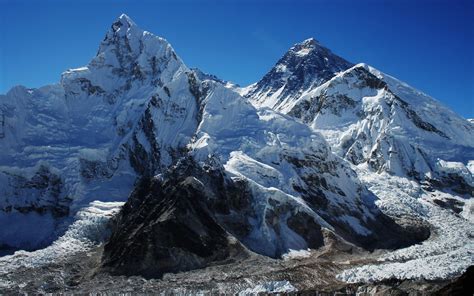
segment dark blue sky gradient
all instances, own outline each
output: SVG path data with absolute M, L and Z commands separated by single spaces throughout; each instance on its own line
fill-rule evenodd
M 32 87 L 58 82 L 64 70 L 85 65 L 95 54 L 99 44 L 110 25 L 121 13 L 126 13 L 142 28 L 167 39 L 189 67 L 200 67 L 204 71 L 245 86 L 260 79 L 292 45 L 309 37 L 314 37 L 337 54 L 354 63 L 364 62 L 400 79 L 441 101 L 465 117 L 474 117 L 474 1 L 467 0 L 421 1 L 368 1 L 283 1 L 201 1 L 197 0 L 165 1 L 71 1 L 67 0 L 25 1 L 0 0 L 0 93 L 4 93 L 13 86 L 19 84 Z

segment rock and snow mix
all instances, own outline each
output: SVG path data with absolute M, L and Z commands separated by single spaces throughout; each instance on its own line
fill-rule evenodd
M 275 110 L 295 117 L 323 135 L 335 153 L 352 164 L 362 182 L 379 198 L 377 205 L 383 212 L 395 217 L 407 215 L 423 218 L 433 227 L 432 237 L 421 244 L 389 253 L 380 258 L 381 264 L 361 267 L 345 271 L 338 278 L 352 282 L 374 281 L 391 278 L 410 279 L 419 278 L 432 279 L 449 278 L 459 274 L 473 263 L 473 189 L 474 129 L 471 123 L 453 112 L 434 99 L 402 82 L 365 64 L 348 65 L 341 71 L 335 71 L 339 58 L 317 43 L 303 42 L 289 51 L 262 80 L 240 91 L 257 107 L 268 106 Z M 310 63 L 312 58 L 317 57 L 324 53 L 331 66 L 325 69 L 333 75 L 322 82 L 320 75 L 312 75 L 308 69 L 319 69 L 318 64 Z M 295 76 L 305 84 L 299 84 L 288 78 Z
M 10 231 L 0 234 L 0 242 L 15 248 L 25 248 L 24 242 L 38 241 L 32 248 L 42 247 L 60 234 L 61 225 L 68 222 L 83 207 L 93 200 L 112 201 L 125 201 L 139 177 L 156 175 L 164 171 L 185 155 L 191 155 L 202 164 L 211 158 L 225 169 L 227 175 L 247 182 L 251 188 L 254 217 L 249 217 L 252 227 L 243 244 L 259 253 L 275 257 L 290 249 L 308 248 L 310 244 L 304 228 L 295 225 L 312 223 L 345 235 L 346 239 L 361 243 L 371 235 L 378 236 L 373 230 L 379 214 L 371 194 L 366 190 L 350 167 L 334 154 L 323 137 L 306 125 L 291 117 L 270 109 L 258 109 L 232 89 L 187 68 L 166 40 L 142 30 L 123 14 L 112 26 L 101 43 L 97 54 L 86 67 L 63 72 L 60 84 L 33 90 L 19 87 L 0 97 L 1 108 L 6 112 L 7 125 L 5 138 L 0 141 L 1 148 L 7 153 L 0 155 L 0 181 L 2 193 L 0 217 L 1 221 L 21 220 L 25 223 L 12 224 Z M 46 234 L 29 232 L 24 230 L 36 222 L 41 218 Z M 315 247 L 322 242 L 322 234 L 314 234 L 311 245 Z M 334 70 L 345 66 L 343 59 L 334 58 Z M 305 47 L 312 48 L 317 46 L 314 40 L 307 40 Z

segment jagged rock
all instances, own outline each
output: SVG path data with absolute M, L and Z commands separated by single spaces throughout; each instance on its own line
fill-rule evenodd
M 214 191 L 213 184 L 204 185 L 197 174 L 196 176 L 179 174 L 176 178 L 168 178 L 163 181 L 158 178 L 142 180 L 118 216 L 111 236 L 104 249 L 103 266 L 113 274 L 140 275 L 147 277 L 158 277 L 168 272 L 177 272 L 201 268 L 213 263 L 236 259 L 245 256 L 246 251 L 235 238 L 220 225 L 209 205 L 215 203 L 216 195 L 226 195 L 225 192 Z M 243 233 L 238 229 L 245 226 L 237 224 L 232 229 L 237 233 Z M 229 211 L 230 205 L 225 205 L 225 211 Z

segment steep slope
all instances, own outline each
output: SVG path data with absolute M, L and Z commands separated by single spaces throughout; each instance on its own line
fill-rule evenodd
M 300 119 L 322 133 L 337 153 L 356 165 L 367 164 L 371 170 L 384 171 L 400 176 L 407 176 L 436 188 L 451 188 L 460 194 L 471 194 L 474 184 L 473 178 L 466 166 L 470 160 L 474 159 L 474 129 L 471 124 L 433 99 L 415 90 L 407 85 L 364 64 L 360 64 L 334 77 L 326 83 L 299 98 L 282 110 Z

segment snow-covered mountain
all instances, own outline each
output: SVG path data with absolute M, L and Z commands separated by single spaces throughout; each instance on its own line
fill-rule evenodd
M 5 137 L 0 140 L 1 150 L 1 209 L 0 220 L 10 228 L 0 234 L 0 243 L 15 248 L 36 248 L 47 244 L 65 229 L 76 212 L 93 201 L 125 201 L 139 178 L 148 178 L 164 172 L 190 155 L 195 162 L 221 170 L 227 182 L 244 182 L 248 192 L 245 208 L 234 209 L 216 218 L 223 228 L 233 234 L 247 247 L 256 252 L 276 257 L 291 249 L 314 248 L 324 244 L 321 227 L 355 244 L 369 248 L 398 246 L 411 242 L 402 235 L 403 230 L 380 212 L 374 204 L 375 198 L 361 183 L 354 172 L 341 159 L 334 155 L 321 135 L 291 118 L 269 109 L 259 110 L 231 89 L 187 68 L 165 40 L 141 29 L 124 14 L 111 27 L 99 47 L 98 53 L 86 67 L 66 71 L 62 75 L 60 84 L 34 89 L 17 87 L 0 97 L 1 109 L 5 117 Z M 394 235 L 392 240 L 382 240 L 389 234 Z M 315 46 L 314 41 L 308 40 L 306 46 Z M 244 231 L 234 230 L 236 222 Z M 383 220 L 387 227 L 379 227 Z
M 468 168 L 470 162 L 474 157 L 474 128 L 472 124 L 432 98 L 408 85 L 365 64 L 359 64 L 352 66 L 329 52 L 316 42 L 308 40 L 291 48 L 269 73 L 257 83 L 243 89 L 242 93 L 257 107 L 268 106 L 278 111 L 295 117 L 323 135 L 337 154 L 355 165 L 367 165 L 368 169 L 380 172 L 385 171 L 398 176 L 406 176 L 422 182 L 426 187 L 451 188 L 460 194 L 469 196 L 473 193 L 474 179 L 472 173 Z M 323 76 L 313 75 L 300 81 L 312 81 L 304 84 L 282 83 L 282 77 L 292 77 L 297 73 L 305 73 L 306 68 L 313 68 L 328 74 Z M 314 44 L 306 55 L 298 54 L 306 44 Z M 321 70 L 321 64 L 325 61 L 330 61 L 323 65 L 327 68 Z M 315 59 L 308 59 L 307 55 L 312 54 Z
M 138 175 L 151 174 L 160 167 L 171 164 L 175 156 L 190 140 L 197 126 L 196 111 L 197 102 L 191 87 L 194 76 L 176 55 L 170 45 L 164 40 L 138 28 L 127 16 L 123 15 L 111 26 L 100 46 L 97 54 L 86 67 L 63 72 L 60 84 L 34 89 L 16 87 L 0 98 L 0 104 L 5 120 L 5 136 L 0 140 L 1 154 L 1 224 L 9 224 L 9 230 L 1 233 L 0 243 L 25 248 L 35 248 L 49 242 L 56 234 L 60 222 L 93 200 L 111 201 L 126 200 Z
M 474 178 L 474 128 L 472 122 L 461 117 L 434 99 L 408 85 L 365 64 L 327 63 L 323 62 L 342 60 L 319 45 L 312 47 L 316 60 L 308 60 L 307 55 L 298 54 L 306 41 L 292 47 L 267 75 L 258 82 L 237 90 L 258 108 L 269 108 L 293 117 L 323 135 L 334 153 L 348 161 L 364 184 L 381 199 L 377 203 L 384 212 L 395 217 L 403 213 L 411 213 L 426 220 L 438 236 L 433 236 L 421 245 L 399 250 L 379 259 L 383 264 L 368 265 L 346 271 L 338 277 L 349 282 L 377 281 L 393 278 L 403 279 L 412 278 L 439 279 L 458 274 L 474 263 L 472 233 Z M 289 83 L 281 77 L 295 77 L 294 73 L 305 73 L 306 68 L 315 68 L 327 76 L 311 75 L 300 78 L 299 83 Z M 339 68 L 335 65 L 345 65 L 345 69 Z M 320 68 L 322 64 L 327 65 L 325 69 Z
M 0 109 L 3 128 L 0 141 L 0 250 L 35 249 L 46 246 L 61 235 L 60 239 L 44 250 L 0 260 L 0 276 L 11 272 L 13 267 L 4 265 L 10 260 L 23 267 L 65 258 L 65 253 L 84 252 L 107 235 L 107 222 L 126 200 L 124 207 L 112 220 L 112 234 L 106 243 L 99 267 L 115 274 L 137 274 L 150 277 L 202 267 L 219 262 L 238 262 L 254 253 L 276 258 L 292 250 L 327 248 L 350 251 L 407 247 L 426 239 L 432 230 L 437 234 L 423 245 L 416 245 L 393 254 L 407 263 L 419 254 L 448 257 L 455 253 L 463 260 L 442 269 L 445 274 L 461 272 L 472 260 L 468 231 L 474 211 L 472 199 L 467 199 L 473 190 L 474 126 L 434 100 L 403 83 L 364 64 L 354 65 L 337 56 L 312 38 L 292 47 L 261 81 L 244 88 L 186 66 L 167 41 L 139 28 L 128 16 L 122 15 L 111 25 L 95 56 L 87 66 L 64 72 L 58 84 L 32 89 L 19 86 L 0 96 Z M 349 281 L 367 276 L 363 273 L 350 271 L 340 277 Z M 450 231 L 442 230 L 444 223 L 449 223 Z
M 308 91 L 320 85 L 330 79 L 337 73 L 346 70 L 353 65 L 351 63 L 336 55 L 326 48 L 313 38 L 310 38 L 291 47 L 288 51 L 266 75 L 258 82 L 246 87 L 241 90 L 242 95 L 249 98 L 257 107 L 269 107 L 279 111 L 281 106 L 292 100 L 301 96 L 303 92 Z

